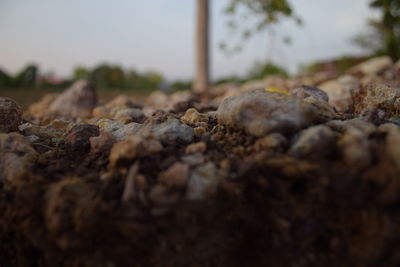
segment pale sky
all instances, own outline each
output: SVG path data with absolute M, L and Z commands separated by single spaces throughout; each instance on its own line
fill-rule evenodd
M 122 65 L 126 68 L 134 68 L 141 71 L 154 70 L 161 72 L 169 79 L 186 78 L 192 77 L 194 70 L 194 56 L 195 0 L 0 0 L 0 67 L 11 72 L 16 72 L 28 63 L 37 63 L 43 71 L 52 71 L 58 75 L 67 76 L 71 74 L 73 68 L 78 65 L 90 67 L 103 62 Z M 310 62 L 317 59 L 328 59 L 337 55 L 360 53 L 359 49 L 350 43 L 351 37 L 364 30 L 367 18 L 376 14 L 368 8 L 368 0 L 291 0 L 294 10 L 303 19 L 304 25 L 300 28 L 290 21 L 275 27 L 275 31 L 283 35 L 289 35 L 292 39 L 292 45 L 285 45 L 278 39 L 271 41 L 266 33 L 260 33 L 245 44 L 243 51 L 234 56 L 228 56 L 219 49 L 219 43 L 230 36 L 226 23 L 226 17 L 222 12 L 229 0 L 210 0 L 212 7 L 212 28 L 211 41 L 212 59 L 211 68 L 213 78 L 234 74 L 245 74 L 255 62 L 265 60 L 269 55 L 275 62 L 295 72 L 299 64 Z

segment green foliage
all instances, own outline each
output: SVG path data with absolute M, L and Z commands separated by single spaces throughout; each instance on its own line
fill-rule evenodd
M 1 70 L 0 71 L 0 88 L 8 88 L 12 87 L 12 79 L 8 74 Z
M 371 8 L 380 10 L 381 16 L 379 20 L 370 20 L 368 24 L 369 28 L 368 32 L 358 35 L 354 38 L 354 42 L 361 47 L 364 48 L 371 53 L 377 55 L 389 55 L 394 60 L 400 59 L 400 0 L 372 0 L 370 3 Z
M 284 18 L 293 18 L 299 24 L 303 23 L 297 15 L 295 15 L 288 0 L 231 0 L 226 8 L 225 12 L 230 18 L 227 26 L 233 30 L 241 32 L 241 36 L 243 40 L 247 40 L 255 33 L 263 30 L 269 26 L 278 23 Z M 224 42 L 219 45 L 221 49 L 233 53 L 240 51 L 242 45 L 229 46 Z M 256 20 L 254 26 L 244 29 L 240 29 L 240 25 L 243 25 L 242 21 L 247 19 Z M 290 43 L 290 38 L 284 35 L 283 40 L 286 43 Z
M 286 70 L 282 67 L 270 62 L 264 63 L 257 62 L 252 69 L 251 69 L 247 78 L 249 80 L 256 79 L 260 79 L 273 75 L 278 75 L 284 77 L 288 77 L 288 74 Z
M 26 87 L 34 87 L 36 83 L 38 75 L 38 67 L 35 65 L 29 65 L 26 67 L 15 77 L 13 82 L 14 86 L 19 88 Z
M 155 90 L 159 88 L 164 79 L 162 75 L 156 72 L 151 72 L 140 73 L 134 70 L 125 70 L 121 67 L 116 65 L 101 64 L 93 69 L 92 71 L 79 67 L 74 71 L 74 79 L 79 79 L 83 77 L 88 77 L 90 81 L 94 83 L 98 88 L 103 89 L 130 89 L 146 91 L 147 90 Z
M 314 62 L 310 64 L 300 65 L 300 73 L 314 73 L 324 71 L 335 71 L 340 73 L 344 73 L 345 71 L 369 58 L 367 57 L 359 57 L 347 56 L 343 56 L 327 61 L 322 61 Z
M 170 87 L 170 91 L 173 92 L 186 90 L 190 90 L 192 87 L 192 81 L 190 80 L 178 80 L 176 81 L 171 83 Z

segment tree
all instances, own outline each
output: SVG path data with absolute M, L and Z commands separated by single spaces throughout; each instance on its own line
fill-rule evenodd
M 230 0 L 230 1 L 226 8 L 225 12 L 230 18 L 227 25 L 233 30 L 241 32 L 241 39 L 246 40 L 253 36 L 254 33 L 262 31 L 268 27 L 279 22 L 284 18 L 294 18 L 297 23 L 301 25 L 301 19 L 296 15 L 294 13 L 288 0 Z M 220 47 L 226 51 L 232 50 L 234 53 L 241 49 L 241 45 L 236 45 L 233 49 L 227 46 L 226 43 L 222 43 Z M 244 25 L 249 25 L 241 22 L 246 19 L 250 19 L 254 21 L 255 25 L 244 28 L 240 28 Z M 283 40 L 288 43 L 290 40 L 287 36 L 283 36 Z M 240 17 L 240 23 L 238 23 L 238 17 Z
M 207 89 L 209 85 L 209 0 L 197 0 L 197 18 L 196 57 L 196 74 L 194 88 L 194 92 L 199 93 L 204 93 Z
M 380 19 L 370 19 L 368 23 L 369 29 L 367 32 L 357 35 L 353 40 L 357 45 L 376 55 L 389 55 L 394 61 L 400 59 L 400 0 L 372 0 L 370 3 L 370 7 L 381 11 L 381 15 Z
M 14 81 L 15 87 L 21 87 L 19 88 L 26 87 L 34 87 L 36 83 L 38 75 L 38 67 L 35 65 L 29 65 L 26 67 L 15 77 Z

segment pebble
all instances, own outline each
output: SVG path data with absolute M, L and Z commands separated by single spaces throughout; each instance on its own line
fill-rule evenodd
M 17 133 L 0 133 L 0 181 L 3 182 L 5 181 L 10 182 L 24 178 L 27 174 L 31 172 L 30 168 L 31 168 L 38 157 L 38 154 L 35 150 L 31 145 L 29 140 L 23 136 Z
M 290 95 L 298 98 L 303 99 L 310 97 L 315 97 L 326 102 L 329 102 L 329 97 L 326 92 L 323 91 L 315 87 L 303 85 L 301 86 L 296 88 L 290 91 L 289 92 Z
M 359 171 L 368 166 L 371 162 L 371 158 L 370 147 L 366 133 L 359 129 L 353 127 L 345 131 L 343 136 L 339 139 L 338 144 L 339 148 L 340 148 L 343 160 L 347 167 L 348 168 L 354 171 Z
M 337 135 L 328 127 L 323 125 L 319 125 L 310 127 L 300 132 L 298 139 L 290 149 L 288 154 L 298 157 L 319 157 L 331 151 L 337 139 Z
M 216 194 L 218 188 L 219 180 L 217 176 L 217 170 L 214 163 L 210 162 L 196 168 L 191 172 L 188 183 L 187 188 L 186 195 L 187 199 L 194 201 L 199 200 L 203 200 L 208 198 Z
M 284 133 L 294 131 L 305 127 L 317 121 L 319 111 L 313 106 L 299 99 L 282 94 L 262 91 L 253 91 L 237 96 L 231 97 L 224 100 L 218 108 L 218 123 L 240 130 L 244 130 L 248 133 L 255 136 L 263 136 L 273 132 L 280 132 Z
M 54 100 L 49 107 L 49 111 L 58 115 L 70 117 L 85 117 L 91 115 L 93 110 L 97 103 L 97 99 L 94 87 L 88 82 L 83 80 L 81 80 L 76 82 L 69 88 L 62 93 Z
M 132 135 L 127 137 L 113 146 L 109 157 L 110 165 L 115 166 L 122 162 L 130 161 L 136 158 L 144 157 L 161 151 L 163 148 L 162 144 L 152 135 L 139 134 L 137 135 Z
M 192 108 L 190 108 L 185 112 L 184 116 L 181 117 L 181 121 L 186 124 L 194 126 L 207 126 L 207 124 L 209 120 L 208 115 L 206 114 L 199 113 L 196 109 Z
M 184 163 L 178 162 L 176 162 L 170 167 L 165 171 L 160 173 L 158 177 L 158 182 L 165 185 L 169 187 L 181 187 L 186 186 L 188 178 L 189 172 L 189 165 Z
M 81 125 L 76 125 L 72 127 L 65 137 L 64 141 L 69 151 L 78 151 L 82 152 L 90 149 L 90 143 L 89 138 L 99 136 L 100 132 L 98 127 L 96 125 L 86 124 L 79 124 Z
M 336 79 L 327 81 L 323 83 L 319 86 L 324 92 L 326 92 L 329 97 L 329 103 L 339 111 L 344 112 L 349 110 L 353 103 L 352 95 L 360 90 L 361 83 L 358 79 L 352 76 L 348 75 L 344 75 Z
M 0 97 L 0 133 L 6 133 L 14 131 L 16 131 L 21 122 L 23 113 L 22 109 L 15 101 L 10 98 L 4 97 Z
M 164 144 L 185 143 L 189 143 L 193 141 L 194 137 L 194 133 L 193 128 L 180 122 L 177 118 L 169 117 L 166 121 L 160 124 L 151 125 L 149 129 L 152 135 L 153 135 Z
M 355 108 L 357 113 L 362 113 L 366 109 L 377 108 L 385 112 L 387 116 L 392 116 L 400 114 L 400 87 L 397 87 L 385 84 L 376 85 L 370 84 L 372 85 L 367 86 L 364 91 L 357 95 L 357 100 L 355 103 Z
M 206 151 L 207 147 L 206 143 L 202 142 L 199 142 L 191 144 L 190 145 L 186 147 L 185 152 L 187 154 L 189 154 L 202 153 Z
M 140 122 L 144 119 L 144 115 L 142 111 L 140 109 L 134 108 L 130 108 L 126 109 L 118 109 L 118 110 L 114 112 L 113 119 L 114 119 L 121 122 L 125 124 L 127 123 L 134 122 Z
M 115 137 L 109 133 L 106 132 L 102 132 L 104 133 L 101 133 L 97 136 L 90 137 L 89 139 L 91 151 L 92 154 L 98 154 L 107 153 L 109 152 L 116 141 Z

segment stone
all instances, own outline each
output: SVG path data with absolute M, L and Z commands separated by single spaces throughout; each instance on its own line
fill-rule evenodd
M 6 133 L 18 130 L 18 126 L 19 126 L 22 120 L 22 113 L 23 113 L 22 109 L 15 101 L 10 98 L 4 97 L 0 97 L 0 133 Z
M 361 86 L 360 82 L 357 78 L 348 75 L 344 75 L 336 79 L 327 81 L 321 84 L 319 87 L 322 90 L 329 96 L 329 103 L 339 111 L 343 112 L 348 111 L 351 107 L 353 103 L 352 95 L 360 90 L 360 86 Z
M 348 168 L 354 171 L 359 171 L 366 167 L 371 163 L 371 159 L 370 146 L 368 140 L 368 136 L 363 132 L 359 129 L 353 127 L 345 131 L 344 135 L 339 139 L 338 143 L 339 149 L 340 147 L 342 157 L 344 162 Z
M 69 151 L 75 151 L 73 152 L 79 151 L 81 152 L 88 151 L 90 147 L 90 143 L 89 138 L 99 136 L 100 132 L 98 127 L 96 125 L 84 124 L 79 124 L 81 125 L 77 125 L 73 126 L 67 134 L 64 140 L 66 146 Z
M 146 157 L 159 152 L 163 149 L 162 145 L 154 136 L 145 134 L 139 134 L 133 135 L 127 137 L 121 141 L 117 143 L 112 147 L 109 159 L 111 166 L 115 166 L 122 162 L 130 161 L 136 158 Z
M 142 111 L 140 109 L 134 108 L 128 108 L 126 109 L 120 109 L 115 112 L 113 116 L 113 119 L 117 120 L 125 124 L 127 123 L 134 122 L 140 122 L 144 119 L 144 115 Z
M 12 182 L 26 177 L 26 174 L 29 174 L 33 165 L 38 158 L 38 154 L 35 150 L 31 145 L 29 140 L 23 136 L 17 133 L 0 133 L 0 182 Z
M 167 94 L 161 91 L 154 91 L 148 96 L 146 100 L 146 104 L 157 108 L 161 108 L 167 105 L 168 105 L 169 99 Z
M 304 102 L 309 104 L 314 107 L 315 110 L 318 110 L 316 116 L 318 119 L 318 121 L 328 121 L 340 117 L 338 114 L 330 104 L 320 98 L 312 96 L 310 96 L 303 99 Z
M 183 163 L 179 162 L 176 162 L 165 171 L 160 173 L 158 177 L 158 182 L 169 187 L 182 187 L 186 186 L 188 178 L 189 172 L 189 168 L 188 164 Z
M 194 153 L 196 154 L 192 154 L 185 156 L 182 157 L 182 161 L 192 167 L 193 166 L 199 165 L 204 163 L 205 159 L 203 154 L 201 153 Z
M 387 162 L 387 164 L 393 168 L 398 169 L 396 170 L 400 171 L 400 127 L 397 127 L 399 126 L 392 124 L 389 123 L 381 125 L 378 129 L 381 133 L 382 132 L 386 133 L 385 152 L 384 158 L 380 159 Z
M 354 129 L 361 131 L 363 133 L 368 136 L 369 135 L 375 131 L 376 129 L 375 125 L 365 120 L 359 118 L 355 118 L 353 119 L 344 121 L 338 120 L 333 120 L 326 123 L 326 125 L 332 129 L 341 133 L 343 133 L 349 130 Z
M 123 124 L 122 122 L 114 120 L 103 118 L 96 122 L 96 124 L 100 129 L 101 132 L 106 132 L 111 134 L 115 137 L 117 141 L 119 141 L 123 139 L 127 136 L 137 133 L 142 127 L 142 125 L 138 123 L 132 122 L 127 124 Z
M 180 119 L 183 123 L 194 126 L 206 126 L 209 120 L 208 116 L 209 115 L 200 113 L 195 109 L 190 107 Z
M 185 152 L 187 154 L 189 154 L 202 153 L 206 151 L 207 147 L 206 143 L 202 142 L 197 142 L 199 143 L 193 143 L 186 147 Z
M 69 88 L 59 95 L 49 107 L 49 111 L 58 115 L 70 117 L 85 117 L 91 115 L 93 109 L 96 105 L 97 99 L 94 87 L 88 82 L 83 80 L 81 80 L 76 82 Z
M 49 107 L 54 101 L 57 98 L 58 94 L 47 94 L 43 96 L 40 101 L 37 102 L 32 104 L 28 107 L 28 110 L 29 114 L 35 117 L 40 117 L 44 116 L 49 113 Z
M 313 157 L 318 158 L 331 152 L 333 147 L 337 139 L 337 135 L 329 127 L 322 125 L 316 125 L 318 126 L 313 126 L 306 129 L 301 132 L 297 140 L 294 144 L 289 150 L 289 154 L 298 157 Z
M 182 123 L 177 119 L 170 116 L 166 121 L 160 124 L 151 125 L 150 130 L 151 134 L 153 135 L 164 144 L 185 143 L 189 143 L 193 141 L 194 137 L 194 133 L 193 128 Z
M 211 197 L 216 194 L 218 188 L 219 180 L 217 176 L 217 170 L 213 162 L 209 162 L 196 168 L 192 171 L 190 175 L 187 187 L 186 195 L 187 199 L 194 201 L 203 200 Z
M 115 137 L 109 133 L 105 132 L 101 132 L 98 136 L 93 136 L 89 138 L 90 146 L 90 152 L 93 154 L 108 154 L 116 141 Z
M 35 125 L 31 123 L 24 123 L 19 126 L 19 130 L 26 135 L 37 136 L 44 140 L 48 142 L 55 143 L 60 143 L 64 136 L 75 124 L 65 121 L 56 119 L 52 121 L 47 125 Z
M 299 99 L 282 94 L 262 91 L 253 91 L 237 96 L 231 97 L 224 100 L 218 108 L 218 120 L 219 124 L 225 125 L 239 130 L 243 130 L 252 135 L 257 136 L 263 136 L 273 132 L 280 132 L 285 133 L 297 130 L 305 127 L 319 120 L 318 115 L 319 111 L 309 104 Z
M 301 86 L 289 91 L 289 93 L 290 95 L 298 98 L 303 99 L 307 98 L 311 96 L 315 97 L 326 102 L 329 102 L 329 97 L 326 92 L 323 91 L 315 87 L 303 85 Z
M 393 116 L 400 115 L 400 87 L 392 86 L 388 84 L 383 84 L 377 85 L 371 84 L 365 88 L 358 94 L 353 97 L 356 99 L 355 104 L 355 109 L 356 113 L 360 114 L 366 109 L 371 109 L 376 108 L 384 111 L 387 116 Z
M 274 133 L 258 139 L 253 146 L 255 151 L 266 151 L 264 150 L 271 151 L 281 151 L 286 144 L 287 143 L 287 139 L 281 134 L 278 133 Z
M 378 75 L 390 67 L 393 63 L 389 56 L 383 56 L 382 57 L 378 57 L 372 58 L 361 63 L 360 64 L 353 67 L 348 71 L 351 73 L 360 73 L 365 76 Z

